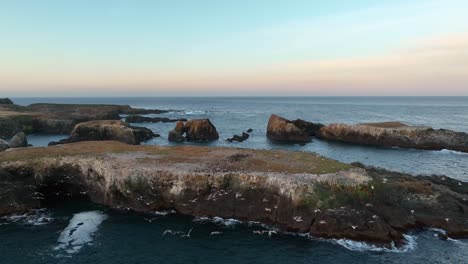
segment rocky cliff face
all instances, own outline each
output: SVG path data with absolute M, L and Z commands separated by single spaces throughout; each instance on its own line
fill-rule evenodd
M 468 237 L 466 214 L 468 207 L 468 189 L 466 184 L 445 178 L 416 177 L 380 170 L 347 165 L 312 154 L 296 152 L 196 147 L 156 147 L 127 145 L 114 142 L 83 142 L 56 147 L 25 149 L 16 149 L 0 154 L 0 215 L 40 207 L 42 201 L 52 199 L 64 199 L 75 196 L 86 196 L 92 201 L 115 208 L 129 208 L 139 211 L 174 209 L 181 213 L 199 216 L 216 216 L 256 221 L 274 225 L 285 231 L 310 233 L 314 236 L 332 238 L 346 238 L 388 245 L 393 241 L 398 245 L 404 243 L 402 232 L 412 228 L 437 227 L 448 231 L 450 237 Z
M 464 152 L 468 152 L 468 134 L 444 129 L 433 129 L 429 127 L 424 127 L 408 126 L 404 124 L 396 122 L 383 122 L 385 123 L 362 124 L 357 125 L 333 124 L 322 127 L 317 134 L 317 137 L 327 140 L 331 140 L 357 144 L 383 146 L 395 146 L 405 148 L 411 148 L 433 150 L 450 149 Z

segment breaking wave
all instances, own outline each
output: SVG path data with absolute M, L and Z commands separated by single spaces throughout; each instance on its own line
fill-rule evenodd
M 49 211 L 45 209 L 36 209 L 24 214 L 15 214 L 7 216 L 0 218 L 8 223 L 3 223 L 1 224 L 13 223 L 36 226 L 45 225 L 51 223 L 54 219 L 51 215 L 50 211 Z

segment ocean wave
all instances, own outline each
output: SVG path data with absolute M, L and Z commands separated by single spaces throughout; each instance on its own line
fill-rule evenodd
M 226 219 L 219 217 L 215 217 L 195 217 L 193 220 L 193 222 L 200 223 L 212 223 L 223 226 L 230 227 L 241 224 L 243 222 L 236 219 L 231 219 L 233 218 Z
M 198 110 L 187 110 L 182 112 L 186 115 L 203 115 L 207 113 L 206 111 Z
M 357 241 L 346 239 L 331 239 L 332 243 L 334 243 L 344 247 L 347 249 L 354 251 L 366 251 L 385 252 L 404 253 L 415 249 L 417 244 L 416 241 L 416 237 L 411 235 L 403 235 L 406 243 L 400 247 L 396 247 L 393 242 L 390 248 L 382 247 L 364 242 Z
M 7 222 L 11 223 L 15 223 L 25 225 L 29 225 L 36 226 L 45 225 L 50 223 L 55 219 L 51 216 L 51 212 L 45 209 L 36 209 L 24 214 L 15 214 L 7 216 L 2 217 L 1 219 Z M 6 223 L 1 223 L 4 224 Z
M 443 150 L 435 151 L 434 151 L 435 153 L 440 154 L 446 154 L 463 155 L 468 155 L 468 153 L 452 150 L 446 149 L 441 149 Z
M 64 250 L 66 253 L 71 254 L 77 253 L 83 246 L 88 245 L 92 242 L 93 238 L 93 234 L 97 231 L 99 226 L 108 218 L 108 216 L 98 211 L 90 211 L 74 214 L 68 225 L 61 233 L 58 239 L 59 246 L 58 244 L 53 250 Z
M 174 214 L 177 212 L 174 210 L 164 210 L 160 211 L 155 211 L 150 213 L 157 216 L 165 216 L 170 214 Z

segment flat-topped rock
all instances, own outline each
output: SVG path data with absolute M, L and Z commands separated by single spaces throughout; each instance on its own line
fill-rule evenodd
M 448 149 L 457 151 L 468 152 L 468 134 L 445 129 L 434 129 L 430 127 L 416 126 L 411 126 L 398 122 L 385 122 L 381 123 L 372 123 L 352 125 L 342 124 L 331 124 L 321 128 L 316 136 L 322 139 L 356 144 L 382 146 L 394 146 L 404 148 L 410 148 L 432 150 Z
M 5 139 L 13 137 L 16 133 L 21 132 L 28 134 L 36 133 L 41 134 L 69 134 L 77 123 L 95 120 L 120 120 L 120 115 L 123 114 L 131 115 L 158 114 L 167 112 L 169 110 L 147 109 L 143 109 L 133 108 L 127 105 L 83 104 L 59 104 L 39 103 L 26 106 L 12 105 L 4 105 L 0 104 L 0 137 Z
M 332 238 L 344 238 L 370 242 L 389 247 L 393 243 L 398 246 L 405 243 L 403 233 L 413 229 L 433 227 L 446 230 L 449 237 L 468 237 L 468 224 L 465 219 L 468 208 L 468 184 L 447 178 L 437 177 L 418 177 L 355 165 L 345 164 L 310 153 L 281 151 L 187 146 L 167 147 L 129 145 L 113 141 L 83 142 L 51 147 L 14 149 L 0 153 L 0 195 L 0 209 L 1 215 L 42 207 L 47 201 L 81 197 L 114 208 L 130 208 L 137 211 L 150 212 L 157 210 L 173 209 L 183 214 L 198 216 L 215 216 L 260 222 L 273 225 L 283 231 L 307 233 L 317 237 Z
M 119 120 L 96 120 L 94 121 L 90 121 L 77 124 L 73 130 L 69 138 L 56 142 L 51 142 L 50 145 L 63 144 L 84 141 L 109 140 L 113 140 L 135 145 L 152 138 L 156 135 L 149 129 L 141 127 L 134 127 L 129 125 L 129 124 Z

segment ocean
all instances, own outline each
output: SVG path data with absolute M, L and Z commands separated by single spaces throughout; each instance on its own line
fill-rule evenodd
M 322 240 L 293 234 L 263 235 L 254 235 L 253 231 L 268 228 L 255 223 L 240 223 L 234 220 L 212 219 L 197 219 L 176 214 L 156 214 L 144 215 L 128 212 L 119 212 L 81 201 L 73 201 L 66 204 L 53 205 L 31 217 L 16 216 L 0 219 L 0 263 L 283 263 L 287 262 L 310 263 L 468 263 L 468 240 L 439 240 L 434 230 L 419 230 L 407 235 L 411 243 L 404 249 L 386 250 L 351 241 Z M 268 119 L 271 114 L 277 114 L 290 119 L 300 118 L 308 121 L 324 123 L 357 123 L 398 121 L 412 125 L 422 125 L 468 132 L 468 97 L 256 97 L 126 98 L 12 98 L 15 103 L 23 105 L 40 102 L 49 103 L 82 103 L 127 104 L 133 107 L 165 109 L 174 110 L 157 116 L 175 118 L 210 118 L 220 134 L 220 140 L 209 143 L 181 143 L 241 148 L 274 149 L 314 152 L 327 157 L 345 162 L 360 162 L 364 164 L 412 174 L 443 175 L 468 182 L 468 154 L 447 150 L 437 151 L 361 146 L 316 140 L 303 146 L 270 143 L 265 136 Z M 176 123 L 145 123 L 136 125 L 148 127 L 162 136 L 145 143 L 151 145 L 178 145 L 167 141 L 167 135 Z M 35 146 L 43 146 L 50 142 L 66 137 L 66 135 L 30 135 L 27 140 Z M 241 143 L 231 143 L 223 140 L 252 128 L 251 138 Z M 179 235 L 164 234 L 166 230 L 180 231 Z M 84 219 L 92 222 L 88 225 L 75 225 Z M 182 232 L 186 234 L 191 230 L 190 237 L 181 237 Z M 210 235 L 214 231 L 222 234 Z

